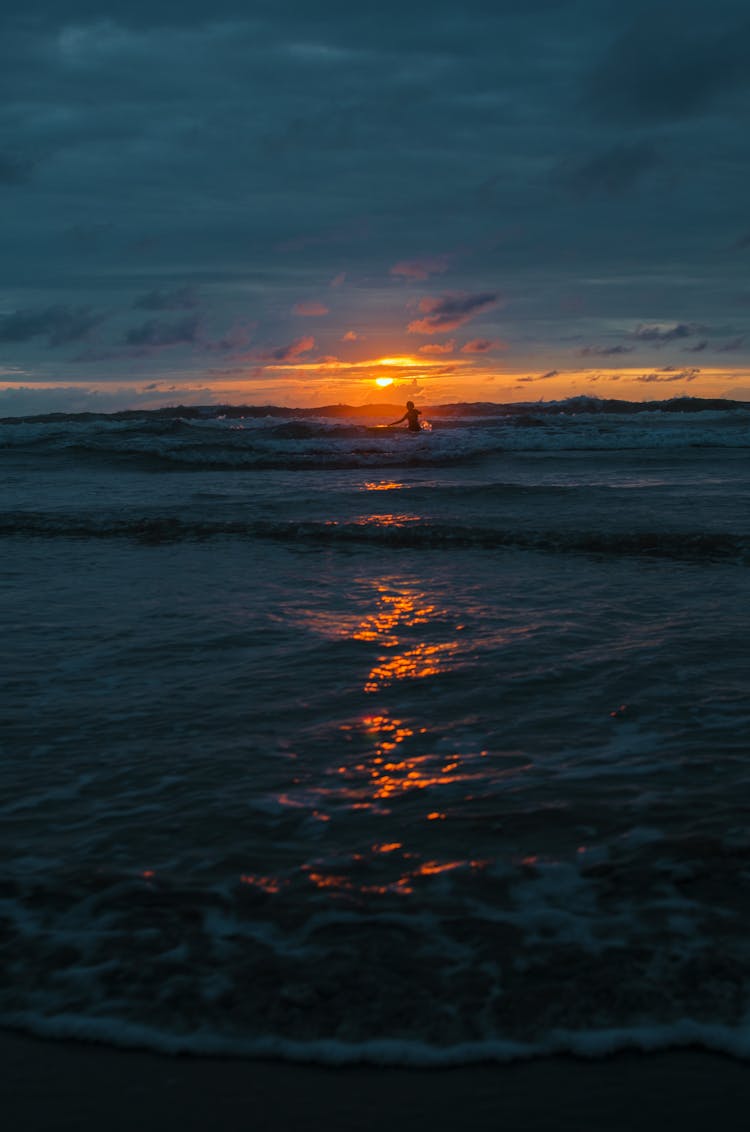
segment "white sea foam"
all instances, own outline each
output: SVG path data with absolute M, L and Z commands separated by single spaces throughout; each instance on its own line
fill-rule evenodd
M 366 467 L 453 463 L 497 452 L 613 451 L 635 449 L 670 451 L 704 447 L 750 448 L 750 412 L 603 414 L 541 415 L 528 421 L 513 415 L 503 418 L 437 421 L 432 432 L 414 436 L 401 431 L 368 429 L 360 424 L 319 419 L 280 423 L 277 418 L 220 419 L 168 419 L 143 416 L 129 420 L 99 418 L 92 420 L 58 419 L 51 421 L 0 421 L 0 448 L 81 457 L 85 454 L 126 458 L 158 458 L 177 467 L 260 467 L 285 464 L 291 468 L 317 465 Z
M 694 1048 L 750 1060 L 750 1020 L 736 1027 L 701 1022 L 685 1018 L 670 1024 L 607 1028 L 579 1032 L 555 1030 L 533 1044 L 498 1037 L 440 1047 L 417 1041 L 390 1039 L 354 1042 L 325 1039 L 296 1041 L 270 1035 L 253 1039 L 230 1039 L 200 1027 L 190 1032 L 175 1035 L 147 1025 L 124 1023 L 117 1019 L 81 1017 L 72 1013 L 51 1018 L 24 1012 L 0 1015 L 0 1025 L 40 1037 L 99 1042 L 125 1049 L 143 1049 L 171 1055 L 180 1054 L 268 1059 L 335 1067 L 358 1065 L 413 1068 L 442 1068 L 488 1063 L 505 1063 L 559 1055 L 571 1055 L 594 1060 L 628 1050 L 645 1053 Z

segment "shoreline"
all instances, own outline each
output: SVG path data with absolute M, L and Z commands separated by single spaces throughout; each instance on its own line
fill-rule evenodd
M 729 1056 L 694 1049 L 653 1053 L 623 1052 L 593 1061 L 564 1055 L 506 1064 L 488 1064 L 442 1069 L 360 1067 L 330 1068 L 281 1062 L 159 1054 L 64 1040 L 47 1040 L 0 1030 L 0 1055 L 3 1067 L 0 1106 L 7 1132 L 154 1132 L 250 1129 L 254 1132 L 304 1132 L 323 1127 L 329 1132 L 374 1132 L 389 1127 L 399 1132 L 440 1132 L 463 1127 L 469 1132 L 618 1132 L 660 1132 L 671 1123 L 684 1132 L 703 1130 L 719 1122 L 721 1130 L 745 1127 L 750 1104 L 750 1066 Z

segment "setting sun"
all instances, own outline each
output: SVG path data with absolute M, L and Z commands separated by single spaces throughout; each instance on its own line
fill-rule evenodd
M 382 376 L 384 377 L 377 377 L 375 380 L 376 384 L 381 387 L 386 387 L 392 385 L 394 380 L 392 377 Z

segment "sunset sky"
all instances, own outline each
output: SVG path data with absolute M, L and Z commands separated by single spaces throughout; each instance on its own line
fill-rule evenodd
M 639 400 L 685 395 L 750 398 L 750 66 L 750 12 L 746 0 L 470 0 L 419 5 L 308 0 L 112 0 L 28 1 L 1 13 L 0 195 L 3 207 L 0 301 L 0 415 L 63 409 L 104 409 L 223 401 L 299 405 L 417 398 L 426 404 L 456 400 L 531 401 L 585 393 Z

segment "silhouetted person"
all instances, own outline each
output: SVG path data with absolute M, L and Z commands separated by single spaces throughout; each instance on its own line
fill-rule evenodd
M 422 412 L 414 407 L 414 403 L 411 400 L 406 402 L 406 411 L 404 415 L 387 427 L 394 427 L 406 420 L 408 421 L 407 427 L 408 431 L 419 432 L 420 428 L 419 416 Z

